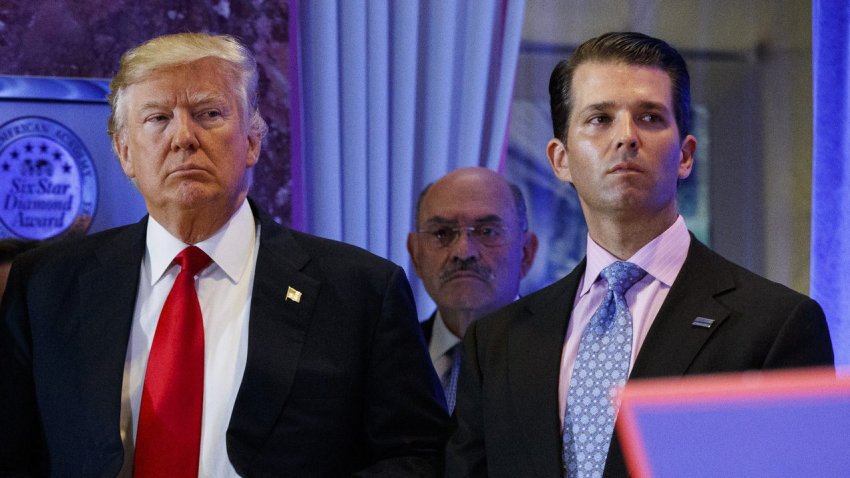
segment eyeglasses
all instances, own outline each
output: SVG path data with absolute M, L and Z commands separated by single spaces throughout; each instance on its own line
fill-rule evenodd
M 493 247 L 505 245 L 509 242 L 508 232 L 508 228 L 500 225 L 477 225 L 473 226 L 443 227 L 432 229 L 416 231 L 420 236 L 424 238 L 426 243 L 430 248 L 435 249 L 445 248 L 454 244 L 458 239 L 461 233 L 466 232 L 470 238 L 475 240 L 479 244 L 486 247 Z

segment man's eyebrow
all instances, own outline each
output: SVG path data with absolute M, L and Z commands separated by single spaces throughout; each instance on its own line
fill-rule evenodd
M 440 225 L 457 224 L 457 221 L 450 219 L 437 215 L 438 216 L 433 216 L 429 218 L 425 221 L 425 224 Z
M 198 92 L 190 95 L 189 100 L 190 105 L 195 106 L 203 106 L 211 104 L 218 104 L 227 105 L 228 103 L 227 97 L 219 93 L 212 93 Z
M 472 224 L 490 223 L 499 223 L 504 222 L 503 218 L 496 214 L 488 214 L 490 215 L 479 216 L 473 219 Z M 447 218 L 438 215 L 428 218 L 425 222 L 425 224 L 438 225 L 449 225 L 458 224 L 457 220 Z
M 586 114 L 609 111 L 617 106 L 613 101 L 604 101 L 590 104 L 581 109 L 579 113 L 582 114 Z M 671 114 L 672 112 L 666 104 L 660 102 L 645 100 L 637 103 L 637 107 L 641 110 L 660 112 L 664 114 Z
M 602 101 L 604 102 L 593 103 L 588 105 L 581 110 L 582 112 L 586 112 L 603 111 L 608 110 L 614 107 L 615 103 L 611 101 Z
M 641 109 L 654 110 L 668 112 L 670 111 L 668 107 L 663 103 L 651 101 L 641 101 L 638 105 Z
M 483 223 L 499 223 L 504 222 L 502 218 L 498 215 L 494 214 L 489 215 L 481 216 L 475 218 L 474 222 L 478 224 Z
M 167 107 L 167 104 L 165 102 L 153 101 L 149 101 L 144 103 L 139 107 L 139 111 L 144 112 L 152 110 L 157 110 L 162 109 Z
M 225 106 L 229 104 L 226 97 L 220 94 L 197 93 L 189 96 L 189 104 L 193 107 L 212 105 L 220 105 Z M 140 106 L 139 111 L 145 111 L 163 109 L 171 109 L 173 104 L 171 101 L 166 101 L 152 100 L 144 103 Z

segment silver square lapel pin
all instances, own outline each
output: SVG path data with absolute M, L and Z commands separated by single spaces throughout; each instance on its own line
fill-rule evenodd
M 710 319 L 703 317 L 698 317 L 692 322 L 692 326 L 706 328 L 711 328 L 714 322 L 714 319 Z

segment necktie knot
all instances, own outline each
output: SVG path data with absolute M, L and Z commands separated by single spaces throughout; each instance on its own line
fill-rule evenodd
M 210 257 L 202 250 L 195 246 L 188 246 L 175 256 L 174 262 L 180 265 L 182 270 L 193 277 L 209 265 L 211 261 Z
M 624 295 L 631 287 L 645 276 L 647 272 L 635 264 L 623 261 L 616 261 L 602 270 L 600 274 L 606 280 L 609 290 L 620 296 Z

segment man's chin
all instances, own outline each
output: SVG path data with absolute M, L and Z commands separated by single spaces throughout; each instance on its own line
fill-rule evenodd
M 188 182 L 182 184 L 174 193 L 172 197 L 174 204 L 178 204 L 185 209 L 194 209 L 200 207 L 209 207 L 209 206 L 222 203 L 224 195 L 214 188 L 210 187 L 210 185 L 198 182 Z
M 482 282 L 478 282 L 477 285 L 469 284 L 465 286 L 460 286 L 457 284 L 446 284 L 441 294 L 444 298 L 440 302 L 447 304 L 450 308 L 458 310 L 475 310 L 479 309 L 492 301 L 492 297 L 493 291 L 486 287 Z

